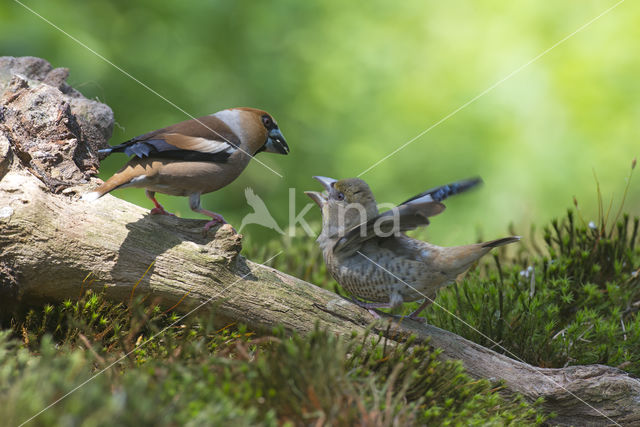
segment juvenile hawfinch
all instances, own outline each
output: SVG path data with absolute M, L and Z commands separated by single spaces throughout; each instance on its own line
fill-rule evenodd
M 374 308 L 395 308 L 406 302 L 424 299 L 424 303 L 408 317 L 414 319 L 433 300 L 438 289 L 451 283 L 477 260 L 495 247 L 518 241 L 520 237 L 512 236 L 483 243 L 453 247 L 441 247 L 409 237 L 403 233 L 429 224 L 429 218 L 442 212 L 446 208 L 441 202 L 450 196 L 470 189 L 482 182 L 479 178 L 468 179 L 428 190 L 381 214 L 374 197 L 367 183 L 357 178 L 339 180 L 323 177 L 314 177 L 324 186 L 326 193 L 306 192 L 322 210 L 323 229 L 317 240 L 323 252 L 323 256 L 329 272 L 344 289 L 351 294 L 355 303 L 367 309 L 375 316 Z M 372 301 L 365 303 L 357 298 Z
M 205 230 L 217 223 L 225 223 L 224 218 L 219 214 L 203 209 L 200 202 L 201 194 L 213 192 L 227 185 L 236 179 L 246 167 L 253 156 L 262 151 L 288 155 L 289 148 L 276 122 L 267 112 L 252 108 L 230 108 L 205 117 L 182 122 L 138 136 L 121 144 L 99 151 L 105 153 L 122 152 L 133 157 L 126 165 L 95 190 L 82 196 L 84 200 L 94 200 L 116 189 L 131 187 L 146 189 L 146 195 L 154 204 L 151 214 L 170 214 L 157 202 L 155 192 L 178 196 L 188 196 L 191 210 L 213 218 L 205 226 Z

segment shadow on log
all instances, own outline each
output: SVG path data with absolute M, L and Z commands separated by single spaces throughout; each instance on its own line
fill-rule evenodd
M 54 69 L 42 59 L 2 57 L 0 64 L 0 300 L 10 307 L 25 302 L 59 301 L 80 296 L 82 286 L 106 290 L 106 297 L 118 301 L 129 301 L 133 286 L 143 277 L 135 294 L 149 294 L 166 306 L 172 306 L 181 300 L 180 310 L 216 311 L 222 322 L 239 321 L 254 329 L 270 331 L 276 324 L 304 334 L 313 330 L 315 324 L 341 335 L 362 334 L 373 319 L 367 311 L 330 292 L 278 271 L 249 261 L 240 256 L 241 237 L 228 225 L 212 229 L 206 237 L 200 234 L 205 221 L 148 215 L 147 210 L 108 195 L 92 203 L 81 201 L 78 195 L 94 185 L 98 164 L 97 149 L 105 146 L 111 131 L 113 115 L 107 106 L 85 98 L 66 84 L 67 70 Z M 532 401 L 542 396 L 545 409 L 558 413 L 553 423 L 577 425 L 640 425 L 640 381 L 615 368 L 600 365 L 578 366 L 559 369 L 542 369 L 516 361 L 436 327 L 405 320 L 403 324 L 379 322 L 376 331 L 389 331 L 391 340 L 402 341 L 412 334 L 443 350 L 442 358 L 461 359 L 470 375 L 505 382 L 506 393 L 520 393 Z

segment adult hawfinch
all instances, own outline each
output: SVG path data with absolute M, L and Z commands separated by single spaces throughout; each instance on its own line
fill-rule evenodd
M 213 218 L 205 226 L 205 230 L 217 223 L 225 223 L 224 218 L 219 214 L 203 209 L 200 202 L 201 194 L 213 192 L 227 185 L 236 179 L 246 167 L 253 156 L 262 151 L 288 155 L 289 148 L 275 120 L 267 112 L 252 108 L 230 108 L 205 117 L 182 122 L 138 136 L 121 144 L 99 151 L 105 153 L 121 152 L 133 156 L 126 165 L 99 187 L 83 196 L 83 200 L 94 200 L 116 189 L 130 187 L 145 188 L 147 197 L 155 204 L 150 214 L 170 214 L 157 202 L 155 192 L 178 196 L 188 196 L 191 210 Z

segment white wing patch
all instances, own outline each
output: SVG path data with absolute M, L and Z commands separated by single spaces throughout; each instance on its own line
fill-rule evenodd
M 189 150 L 202 152 L 209 153 L 217 153 L 224 152 L 231 153 L 237 149 L 226 141 L 212 140 L 200 137 L 189 137 L 189 144 L 190 142 Z
M 412 204 L 429 202 L 433 202 L 434 200 L 430 194 L 427 194 L 421 197 L 410 201 L 405 204 Z
M 145 175 L 140 175 L 131 179 L 128 184 L 134 184 L 145 181 L 147 178 L 147 176 Z

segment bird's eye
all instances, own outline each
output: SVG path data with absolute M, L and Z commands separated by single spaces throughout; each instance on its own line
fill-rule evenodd
M 273 125 L 273 121 L 270 116 L 265 115 L 263 116 L 262 117 L 263 125 L 267 128 L 271 128 Z
M 345 196 L 344 193 L 340 192 L 336 195 L 337 200 L 341 201 L 344 200 Z

